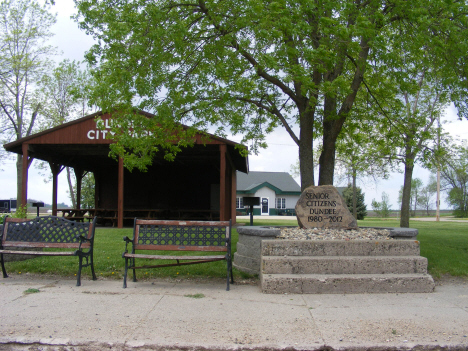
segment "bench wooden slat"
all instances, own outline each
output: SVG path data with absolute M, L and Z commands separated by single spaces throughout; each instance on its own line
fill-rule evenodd
M 0 253 L 5 254 L 17 254 L 26 255 L 47 256 L 76 256 L 76 251 L 57 252 L 43 251 L 31 251 L 11 250 L 0 250 Z
M 227 251 L 227 246 L 199 246 L 177 245 L 162 245 L 140 244 L 136 244 L 134 248 L 137 250 L 152 250 L 159 251 L 163 250 L 168 251 L 194 251 L 215 252 L 223 252 Z
M 1 245 L 4 247 L 10 247 L 33 248 L 63 248 L 78 249 L 79 247 L 79 243 L 58 243 L 36 242 L 28 242 L 20 241 L 16 242 L 8 241 L 9 242 L 5 242 Z M 90 243 L 84 243 L 80 246 L 83 248 L 90 248 Z
M 189 260 L 216 260 L 225 259 L 225 255 L 197 256 L 180 256 L 158 255 L 154 255 L 136 254 L 126 253 L 125 252 L 124 257 L 133 258 L 137 258 L 158 259 L 162 259 Z

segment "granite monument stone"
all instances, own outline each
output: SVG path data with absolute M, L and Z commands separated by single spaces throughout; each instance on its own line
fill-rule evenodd
M 348 209 L 344 200 L 335 187 L 330 185 L 323 186 L 310 186 L 303 191 L 295 207 L 298 223 L 301 228 L 322 228 L 345 229 L 358 229 L 357 221 Z

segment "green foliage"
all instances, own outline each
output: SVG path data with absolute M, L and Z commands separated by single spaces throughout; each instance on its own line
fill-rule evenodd
M 1 49 L 0 60 L 1 73 L 0 78 L 0 101 L 2 108 L 0 112 L 0 120 L 9 128 L 2 128 L 2 134 L 6 131 L 16 134 L 15 139 L 30 135 L 42 109 L 42 101 L 34 91 L 34 85 L 39 82 L 49 67 L 48 55 L 54 55 L 55 49 L 44 44 L 51 36 L 50 28 L 55 22 L 55 16 L 48 12 L 50 6 L 41 6 L 38 2 L 29 0 L 11 0 L 0 2 L 0 45 Z
M 82 178 L 81 189 L 81 208 L 85 209 L 88 208 L 95 208 L 95 179 L 93 173 L 88 173 Z M 77 194 L 76 183 L 73 188 L 74 197 Z M 71 197 L 69 193 L 70 199 Z
M 83 208 L 94 208 L 95 206 L 95 181 L 94 174 L 90 173 L 88 173 L 82 180 L 81 199 L 81 203 Z
M 46 129 L 51 128 L 77 118 L 82 117 L 89 113 L 88 99 L 87 94 L 92 84 L 90 73 L 85 70 L 81 70 L 79 62 L 66 59 L 58 64 L 49 74 L 43 76 L 39 84 L 39 90 L 43 98 L 44 104 L 42 113 L 46 118 L 41 125 L 41 129 Z
M 453 213 L 455 217 L 464 218 L 468 217 L 468 200 L 467 198 L 468 196 L 466 192 L 463 192 L 463 190 L 459 188 L 453 188 L 449 191 L 447 200 L 455 208 L 453 212 Z
M 442 185 L 448 194 L 447 200 L 454 209 L 454 215 L 457 217 L 468 217 L 468 143 L 465 142 L 461 144 L 452 144 L 451 149 L 451 154 L 441 162 L 441 171 Z
M 363 117 L 371 113 L 372 109 L 367 103 L 363 96 L 359 96 L 363 97 L 357 101 L 352 112 L 353 119 L 348 121 L 346 127 L 340 135 L 337 141 L 336 150 L 336 166 L 338 175 L 346 179 L 348 183 L 356 182 L 356 179 L 370 178 L 377 179 L 386 179 L 392 167 L 391 160 L 386 157 L 386 147 L 387 141 L 384 134 L 374 133 L 378 127 L 378 123 Z
M 55 54 L 55 48 L 46 45 L 47 41 L 52 35 L 50 29 L 56 21 L 55 15 L 49 13 L 49 6 L 40 4 L 33 0 L 11 0 L 0 2 L 0 109 L 0 139 L 12 141 L 31 135 L 37 126 L 37 121 L 42 117 L 43 101 L 35 89 L 38 83 L 50 67 L 50 56 Z M 17 198 L 21 199 L 22 172 L 21 155 L 18 154 Z
M 361 188 L 357 187 L 356 190 L 357 217 L 358 220 L 363 220 L 367 214 L 367 207 L 365 203 L 365 194 L 363 193 Z M 343 197 L 350 212 L 353 213 L 353 189 L 352 185 L 349 184 L 347 188 L 343 190 Z
M 429 179 L 429 183 L 425 186 L 421 188 L 421 191 L 418 200 L 417 205 L 418 203 L 418 208 L 426 210 L 426 214 L 429 216 L 430 215 L 429 210 L 433 209 L 435 201 L 434 200 L 434 195 L 437 194 L 437 181 L 435 177 L 431 174 Z
M 390 210 L 391 206 L 389 203 L 389 199 L 388 195 L 384 191 L 382 194 L 382 202 L 377 202 L 374 198 L 372 201 L 371 205 L 373 209 L 374 212 L 379 216 L 383 218 L 388 218 L 390 214 Z
M 0 215 L 0 225 L 3 224 L 5 219 L 8 215 L 4 214 L 6 215 Z
M 26 205 L 22 206 L 18 206 L 15 213 L 14 211 L 11 215 L 12 218 L 27 218 L 27 212 L 28 206 Z
M 333 178 L 336 140 L 348 120 L 372 120 L 373 113 L 351 114 L 357 99 L 393 110 L 400 98 L 380 103 L 381 98 L 398 93 L 398 84 L 413 87 L 415 79 L 401 68 L 413 66 L 405 60 L 409 53 L 413 61 L 419 63 L 426 48 L 440 55 L 431 55 L 426 61 L 447 56 L 439 53 L 465 42 L 466 4 L 452 1 L 414 0 L 391 2 L 380 0 L 362 3 L 350 0 L 304 1 L 259 1 L 219 0 L 188 3 L 160 0 L 155 2 L 100 0 L 77 0 L 78 20 L 82 29 L 95 36 L 99 42 L 87 53 L 87 60 L 93 67 L 97 84 L 92 91 L 93 102 L 105 111 L 123 111 L 113 130 L 116 143 L 111 146 L 114 157 L 122 157 L 127 168 L 145 169 L 151 164 L 153 155 L 162 149 L 170 160 L 191 142 L 191 134 L 176 127 L 179 122 L 200 130 L 215 129 L 218 136 L 242 134 L 244 143 L 250 143 L 250 151 L 255 152 L 265 145 L 265 136 L 279 126 L 283 126 L 299 149 L 302 188 L 314 183 L 313 139 L 323 136 L 323 148 L 320 160 L 320 184 L 333 184 Z M 143 122 L 133 108 L 154 111 L 155 117 Z M 464 50 L 454 50 L 450 52 L 454 57 L 448 66 L 455 67 Z M 358 94 L 364 83 L 368 94 Z M 136 138 L 129 135 L 130 128 Z M 390 119 L 402 117 L 392 115 Z

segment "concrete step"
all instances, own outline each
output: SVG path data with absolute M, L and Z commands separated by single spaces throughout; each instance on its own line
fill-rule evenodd
M 263 293 L 278 294 L 349 294 L 372 293 L 431 293 L 434 289 L 434 282 L 431 276 L 427 274 L 335 274 L 331 275 L 313 274 L 261 274 L 261 284 Z
M 414 240 L 386 240 L 382 241 L 360 240 L 343 241 L 329 240 L 318 241 L 312 240 L 303 241 L 295 240 L 262 240 L 262 256 L 420 256 L 420 251 L 419 242 Z
M 423 274 L 427 273 L 427 259 L 420 256 L 323 256 L 319 257 L 303 256 L 265 256 L 262 262 L 262 272 L 265 274 L 388 274 L 392 273 L 397 274 L 405 274 L 418 273 Z

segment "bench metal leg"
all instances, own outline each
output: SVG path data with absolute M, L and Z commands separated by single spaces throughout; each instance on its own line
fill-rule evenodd
M 4 258 L 3 254 L 0 254 L 1 266 L 2 266 L 3 278 L 7 278 L 8 276 L 6 272 L 6 270 L 4 264 Z
M 134 268 L 133 269 L 133 282 L 137 282 L 136 273 L 136 269 Z M 132 267 L 136 267 L 135 266 L 135 258 L 132 258 L 131 261 Z
M 231 283 L 234 284 L 233 272 L 232 265 L 232 261 L 231 263 L 230 271 L 231 277 Z
M 94 281 L 97 280 L 97 279 L 94 268 L 94 264 L 93 253 L 91 253 L 90 258 L 91 270 L 92 274 L 92 278 Z
M 125 258 L 125 268 L 124 275 L 123 288 L 127 288 L 127 282 L 128 266 L 128 258 Z
M 230 289 L 230 282 L 233 283 L 234 283 L 233 275 L 232 264 L 231 260 L 227 260 L 227 287 L 226 291 L 229 291 Z
M 83 258 L 80 254 L 79 256 L 79 267 L 77 275 L 77 282 L 76 286 L 81 286 L 81 279 L 80 279 L 81 277 L 82 263 Z

